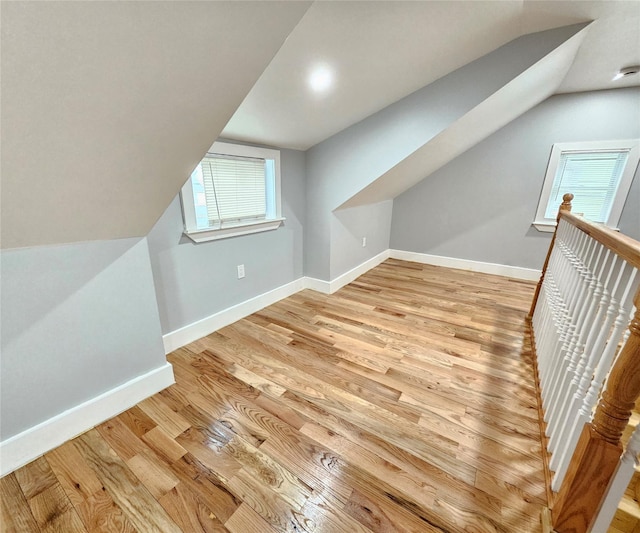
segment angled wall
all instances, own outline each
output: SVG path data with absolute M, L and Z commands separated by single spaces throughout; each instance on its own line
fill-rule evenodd
M 390 248 L 408 251 L 515 266 L 540 269 L 552 234 L 539 232 L 532 226 L 552 145 L 557 142 L 598 141 L 640 137 L 640 88 L 635 88 L 553 96 L 469 150 L 394 200 Z M 621 231 L 640 241 L 640 179 L 637 171 L 619 224 Z
M 4 441 L 150 371 L 163 367 L 166 363 L 163 350 L 146 239 L 133 238 L 110 241 L 19 249 L 2 252 L 1 301 L 2 338 L 1 343 L 0 400 L 2 421 L 0 439 Z
M 2 306 L 1 417 L 0 449 L 2 473 L 91 427 L 172 383 L 171 367 L 166 362 L 146 235 L 174 198 L 189 175 L 311 3 L 307 2 L 59 2 L 2 2 L 1 90 L 2 94 L 1 302 Z
M 336 210 L 331 218 L 331 244 L 330 267 L 330 279 L 332 280 L 381 253 L 389 249 L 393 202 L 390 200 L 373 204 Z M 367 246 L 362 246 L 364 241 Z
M 2 248 L 8 248 L 145 236 L 178 192 L 180 187 L 255 83 L 311 2 L 90 2 L 58 1 L 54 2 L 2 2 L 2 169 Z
M 351 261 L 344 259 L 333 261 L 332 255 L 343 251 L 335 248 L 332 234 L 334 211 L 342 205 L 359 210 L 359 216 L 351 215 L 361 227 L 367 217 L 373 225 L 372 211 L 356 203 L 346 203 L 351 199 L 434 138 L 528 69 L 573 37 L 585 25 L 576 25 L 523 36 L 487 55 L 463 67 L 313 147 L 307 153 L 307 191 L 308 223 L 305 229 L 305 270 L 308 275 L 325 280 L 334 278 L 342 273 L 338 269 L 347 268 Z M 391 187 L 388 196 L 376 194 L 374 203 L 390 200 L 401 191 Z M 561 82 L 564 72 L 556 69 L 553 74 L 557 79 L 547 80 L 556 86 Z M 355 234 L 359 230 L 342 226 L 340 231 Z M 545 92 L 538 95 L 541 100 L 548 95 L 548 87 L 544 87 Z M 540 100 L 532 100 L 531 107 Z M 423 178 L 430 173 L 426 169 Z M 570 48 L 575 52 L 576 45 Z

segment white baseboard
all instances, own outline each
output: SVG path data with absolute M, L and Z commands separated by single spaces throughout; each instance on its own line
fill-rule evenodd
M 289 283 L 228 308 L 171 332 L 163 336 L 165 352 L 169 353 L 196 340 L 208 335 L 230 324 L 294 294 L 303 289 L 310 289 L 326 294 L 332 294 L 390 257 L 398 259 L 511 277 L 528 280 L 539 280 L 540 271 L 524 268 L 411 252 L 387 249 L 331 281 L 327 281 L 309 277 L 302 277 Z
M 410 261 L 438 266 L 504 276 L 525 280 L 538 281 L 541 274 L 540 270 L 470 260 L 413 252 L 391 249 L 389 257 L 396 259 Z
M 311 289 L 326 294 L 332 294 L 341 288 L 350 283 L 371 269 L 377 266 L 384 261 L 389 258 L 390 249 L 387 249 L 343 274 L 331 281 L 326 281 L 308 277 L 305 278 L 305 288 Z
M 330 282 L 309 277 L 302 277 L 289 283 L 245 301 L 166 334 L 163 337 L 165 353 L 169 353 L 196 340 L 208 335 L 247 316 L 275 303 L 304 289 L 311 289 L 326 294 L 331 294 L 385 260 L 389 257 L 389 250 L 385 250 Z
M 346 285 L 350 283 L 371 269 L 377 266 L 390 257 L 390 250 L 387 249 L 352 269 L 334 279 L 330 283 L 330 295 Z
M 89 429 L 120 413 L 174 383 L 173 371 L 170 362 L 52 418 L 0 443 L 0 478 Z M 327 294 L 332 294 L 390 257 L 396 259 L 512 277 L 519 279 L 538 281 L 540 274 L 539 270 L 405 251 L 387 249 L 330 282 L 308 277 L 303 277 L 167 334 L 163 338 L 166 354 L 298 292 L 303 289 L 310 289 Z
M 303 280 L 305 289 L 309 289 L 326 294 L 331 294 L 331 282 L 310 277 L 304 277 Z
M 262 309 L 305 288 L 305 278 L 300 278 L 289 283 L 228 308 L 164 335 L 163 340 L 165 353 L 169 353 L 207 335 Z
M 49 419 L 10 438 L 0 442 L 0 476 L 4 476 L 93 427 L 119 414 L 152 395 L 175 383 L 172 366 L 169 362 L 164 365 L 146 373 L 79 405 Z

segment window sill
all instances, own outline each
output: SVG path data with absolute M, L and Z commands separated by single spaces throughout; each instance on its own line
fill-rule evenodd
M 538 231 L 543 232 L 547 232 L 551 233 L 555 231 L 557 223 L 554 220 L 553 222 L 547 221 L 534 221 L 532 224 Z
M 538 231 L 543 232 L 554 232 L 557 224 L 556 222 L 540 221 L 534 221 L 532 224 Z M 614 231 L 618 232 L 620 231 L 618 227 L 607 226 L 605 223 L 597 223 L 592 222 L 592 223 L 600 225 Z M 582 215 L 582 213 L 575 213 L 578 215 Z
M 236 225 L 220 229 L 209 229 L 185 231 L 184 234 L 195 243 L 199 243 L 233 237 L 250 234 L 273 230 L 277 229 L 286 219 L 283 217 L 278 218 Z

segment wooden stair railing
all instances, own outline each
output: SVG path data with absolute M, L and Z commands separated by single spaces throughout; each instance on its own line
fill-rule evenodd
M 640 428 L 637 424 L 640 417 L 637 402 L 632 417 L 635 421 L 627 426 L 623 439 L 625 450 L 618 464 L 612 480 L 607 489 L 607 494 L 601 505 L 591 531 L 595 532 L 624 533 L 640 531 L 640 470 L 640 465 L 638 459 L 640 452 Z
M 584 425 L 577 448 L 571 460 L 570 466 L 552 510 L 553 526 L 558 533 L 573 532 L 587 532 L 593 523 L 623 451 L 620 439 L 629 419 L 636 400 L 640 394 L 640 290 L 634 300 L 636 311 L 629 327 L 630 334 L 612 369 L 603 394 L 592 422 Z
M 551 455 L 550 467 L 555 473 L 551 487 L 558 495 L 550 498 L 552 526 L 559 533 L 604 533 L 592 529 L 612 479 L 621 463 L 623 448 L 620 440 L 640 392 L 640 243 L 605 227 L 587 221 L 571 212 L 572 195 L 566 194 L 558 215 L 558 222 L 529 314 L 544 416 Z M 627 329 L 630 314 L 632 318 Z
M 530 311 L 527 317 L 528 322 L 532 320 L 540 292 L 554 247 L 557 233 L 557 226 L 553 234 L 544 264 L 543 264 L 541 276 L 536 287 L 534 294 Z M 563 194 L 563 202 L 560 204 L 556 220 L 557 224 L 559 222 L 561 214 L 565 211 L 570 212 L 572 208 L 572 202 L 574 195 L 570 193 Z

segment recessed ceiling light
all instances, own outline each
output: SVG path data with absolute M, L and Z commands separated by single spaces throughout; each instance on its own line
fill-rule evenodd
M 633 65 L 635 66 L 631 66 L 620 69 L 620 71 L 614 76 L 613 81 L 615 81 L 624 77 L 625 77 L 636 74 L 640 71 L 640 65 Z
M 327 65 L 319 65 L 312 70 L 308 78 L 309 87 L 316 92 L 325 92 L 333 85 L 333 72 Z

